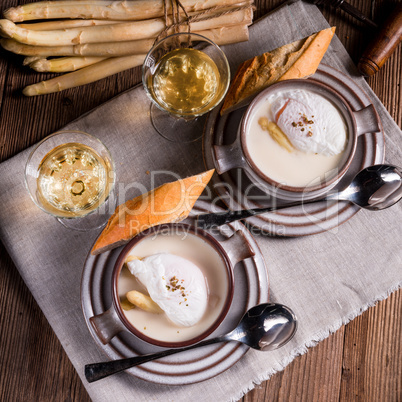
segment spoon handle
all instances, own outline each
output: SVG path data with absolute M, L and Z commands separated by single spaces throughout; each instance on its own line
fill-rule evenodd
M 169 349 L 159 352 L 127 358 L 111 361 L 102 362 L 85 365 L 85 377 L 89 383 L 99 380 L 108 376 L 125 370 L 132 367 L 167 356 L 200 347 L 213 344 L 227 340 L 231 340 L 226 336 L 222 336 L 215 338 L 206 340 L 191 346 L 183 347 L 181 348 Z
M 327 199 L 323 199 L 317 200 L 316 199 L 300 202 L 296 202 L 280 205 L 262 208 L 250 209 L 238 210 L 232 211 L 230 210 L 222 212 L 215 213 L 201 214 L 196 217 L 196 224 L 198 227 L 206 229 L 214 227 L 219 226 L 239 220 L 248 218 L 257 215 L 291 207 L 309 204 L 321 201 L 325 201 Z

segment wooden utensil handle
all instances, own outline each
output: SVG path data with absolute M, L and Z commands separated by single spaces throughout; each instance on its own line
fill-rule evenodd
M 358 68 L 361 74 L 367 76 L 371 76 L 380 70 L 386 61 L 401 41 L 402 39 L 402 3 L 399 3 L 385 23 L 377 38 L 372 42 L 363 54 L 358 64 Z

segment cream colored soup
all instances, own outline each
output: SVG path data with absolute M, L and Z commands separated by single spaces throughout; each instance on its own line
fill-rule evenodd
M 333 155 L 308 151 L 309 146 L 308 140 L 314 140 L 319 134 L 315 131 L 321 121 L 324 126 L 323 133 L 320 137 L 320 144 L 315 143 L 310 148 L 315 150 L 329 148 L 333 148 L 333 143 L 340 142 L 342 151 L 345 148 L 347 135 L 346 126 L 339 112 L 330 102 L 318 95 L 304 91 L 298 91 L 294 93 L 286 93 L 268 97 L 254 110 L 249 122 L 246 135 L 246 144 L 251 160 L 264 175 L 279 183 L 295 187 L 304 187 L 316 185 L 337 175 L 339 164 L 343 157 L 343 151 Z M 291 152 L 274 140 L 269 133 L 263 128 L 259 122 L 262 117 L 279 125 L 284 121 L 285 128 L 282 124 L 282 131 L 286 133 L 294 146 Z M 282 114 L 281 119 L 277 118 L 277 111 L 288 99 L 292 99 L 292 106 L 300 104 L 303 111 L 292 110 L 288 118 Z M 325 128 L 326 118 L 330 112 L 337 124 L 329 124 Z M 308 102 L 307 107 L 310 111 L 305 120 L 313 123 L 309 124 L 302 122 L 302 116 L 306 116 L 306 109 L 302 106 Z M 299 150 L 297 139 L 305 140 Z M 326 138 L 330 139 L 331 144 L 327 148 L 325 143 Z M 339 132 L 334 133 L 330 131 L 335 127 Z M 290 133 L 291 129 L 295 133 Z M 295 138 L 298 134 L 300 138 Z M 286 128 L 286 119 L 288 123 Z
M 130 310 L 123 310 L 126 317 L 134 327 L 145 335 L 156 340 L 167 342 L 182 342 L 198 336 L 213 324 L 222 311 L 228 290 L 228 283 L 227 272 L 222 258 L 215 249 L 203 240 L 194 235 L 181 232 L 170 234 L 161 234 L 145 238 L 135 245 L 129 254 L 142 258 L 159 253 L 168 253 L 180 256 L 187 259 L 197 265 L 205 276 L 208 290 L 208 307 L 200 321 L 191 327 L 180 327 L 169 320 L 165 314 L 155 314 L 144 311 L 138 308 L 134 308 Z M 147 294 L 144 288 L 129 271 L 124 265 L 119 278 L 118 287 L 118 293 L 121 300 L 129 290 L 137 290 Z

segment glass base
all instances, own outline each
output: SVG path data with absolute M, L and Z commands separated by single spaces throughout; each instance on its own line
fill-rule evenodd
M 56 218 L 58 222 L 68 229 L 77 231 L 84 232 L 100 229 L 105 227 L 110 217 L 114 213 L 116 206 L 117 200 L 113 192 L 108 198 L 101 206 L 91 213 L 82 217 L 72 218 L 64 218 L 58 217 Z
M 206 115 L 197 117 L 190 120 L 187 120 L 183 118 L 179 118 L 159 109 L 158 107 L 151 103 L 150 112 L 151 121 L 154 128 L 161 136 L 167 140 L 172 142 L 189 143 L 194 142 L 202 138 L 206 119 Z

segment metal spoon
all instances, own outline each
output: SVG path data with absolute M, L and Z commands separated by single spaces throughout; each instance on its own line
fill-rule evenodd
M 180 348 L 167 350 L 156 353 L 117 360 L 85 365 L 85 376 L 88 382 L 93 382 L 119 372 L 146 362 L 150 361 L 173 354 L 224 341 L 236 341 L 247 345 L 257 350 L 268 351 L 274 350 L 284 345 L 294 336 L 297 326 L 297 321 L 295 316 L 291 309 L 281 304 L 269 303 L 254 306 L 245 314 L 236 328 L 228 334 L 215 338 L 206 340 L 191 346 Z
M 341 201 L 349 201 L 362 208 L 370 210 L 381 210 L 390 207 L 399 201 L 402 197 L 402 169 L 398 167 L 390 165 L 374 165 L 364 169 L 357 174 L 347 188 L 341 192 L 330 194 L 324 198 L 284 204 L 271 207 L 254 209 L 231 211 L 198 215 L 196 223 L 198 227 L 205 228 L 210 228 L 253 216 L 285 208 L 319 202 L 332 200 Z

